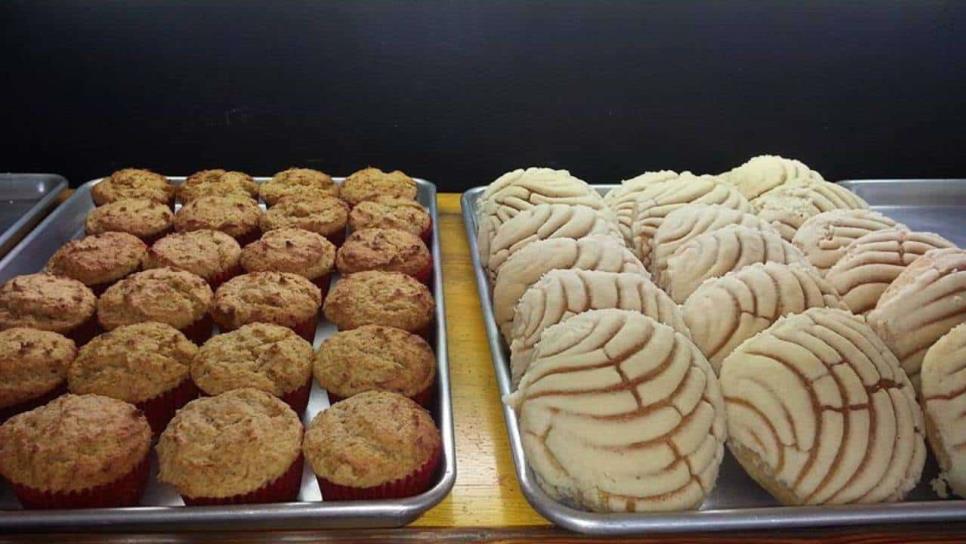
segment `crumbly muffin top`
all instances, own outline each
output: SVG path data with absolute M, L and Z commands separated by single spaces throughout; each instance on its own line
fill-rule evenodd
M 317 170 L 302 168 L 289 168 L 274 175 L 270 181 L 262 184 L 259 188 L 259 192 L 263 200 L 270 206 L 286 196 L 295 196 L 301 198 L 315 198 L 319 196 L 338 196 L 339 188 L 328 174 Z
M 414 277 L 432 266 L 432 257 L 426 245 L 419 236 L 409 232 L 395 229 L 371 228 L 353 232 L 339 249 L 336 258 L 336 266 L 343 275 L 368 270 L 380 270 L 401 272 Z
M 228 497 L 252 492 L 280 477 L 298 458 L 302 441 L 303 428 L 296 413 L 281 400 L 265 392 L 250 388 L 229 391 L 214 397 L 200 398 L 189 403 L 178 412 L 161 435 L 157 445 L 159 461 L 158 480 L 174 485 L 182 495 L 190 497 Z
M 390 391 L 411 397 L 423 391 L 432 384 L 435 377 L 436 358 L 430 346 L 423 338 L 400 329 L 375 325 L 368 325 L 355 329 L 336 333 L 323 343 L 315 357 L 313 368 L 315 377 L 323 388 L 345 399 L 363 391 L 376 390 Z
M 343 230 L 347 224 L 349 207 L 345 202 L 338 198 L 328 196 L 314 199 L 303 199 L 294 196 L 282 199 L 274 204 L 263 216 L 261 222 L 261 229 L 266 232 L 272 230 L 288 227 L 300 228 L 328 236 Z
M 129 403 L 99 395 L 78 395 L 66 394 L 44 406 L 15 416 L 0 426 L 0 474 L 9 480 L 35 489 L 57 492 L 75 491 L 109 483 L 128 473 L 144 460 L 150 449 L 152 433 L 147 420 L 139 410 Z
M 354 206 L 363 201 L 372 199 L 381 196 L 392 196 L 402 198 L 415 199 L 417 194 L 417 186 L 414 180 L 403 172 L 398 170 L 387 173 L 377 168 L 369 167 L 352 174 L 345 180 L 340 190 L 340 196 L 350 204 Z
M 92 187 L 91 196 L 97 206 L 123 199 L 145 199 L 168 205 L 175 194 L 175 188 L 166 177 L 146 169 L 126 168 L 115 172 Z
M 0 332 L 0 408 L 8 407 L 35 398 L 52 390 L 65 380 L 67 368 L 76 355 L 77 349 L 73 341 L 55 332 L 18 327 Z
M 224 232 L 208 229 L 190 231 L 171 234 L 155 242 L 148 251 L 145 268 L 169 267 L 194 273 L 208 280 L 236 266 L 239 262 L 242 250 L 237 241 Z
M 361 488 L 377 486 L 408 476 L 428 462 L 441 446 L 440 434 L 428 412 L 411 400 L 393 392 L 369 391 L 339 402 L 315 416 L 305 433 L 304 454 L 316 474 L 339 485 Z
M 198 171 L 188 177 L 178 190 L 178 196 L 182 203 L 187 203 L 201 197 L 212 196 L 227 196 L 234 195 L 256 199 L 258 194 L 258 186 L 248 174 L 237 171 L 227 171 L 220 169 Z
M 69 242 L 60 248 L 49 260 L 45 270 L 51 274 L 73 278 L 89 286 L 113 282 L 139 270 L 147 254 L 147 246 L 137 237 L 131 234 L 122 232 L 105 232 Z
M 283 272 L 255 272 L 235 277 L 218 288 L 211 310 L 212 316 L 218 324 L 233 329 L 255 322 L 267 322 L 289 327 L 293 327 L 316 315 L 321 304 L 321 290 L 304 277 L 296 274 Z
M 418 202 L 412 199 L 389 196 L 377 196 L 372 199 L 361 202 L 352 208 L 349 215 L 348 224 L 352 230 L 359 230 L 367 228 L 388 228 L 404 230 L 420 236 L 431 228 L 431 218 L 429 212 Z
M 159 234 L 169 229 L 173 223 L 174 215 L 169 206 L 151 200 L 141 199 L 122 199 L 101 206 L 91 211 L 86 218 L 85 227 L 87 234 L 98 234 L 110 231 L 117 231 L 129 233 L 140 238 L 148 238 Z
M 340 330 L 357 328 L 363 325 L 373 324 L 397 327 L 411 332 L 422 331 L 432 322 L 435 302 L 427 287 L 423 284 L 409 276 L 398 272 L 367 271 L 355 273 L 339 280 L 331 290 L 325 301 L 324 312 L 327 319 L 337 324 Z
M 179 211 L 175 217 L 174 222 L 175 229 L 180 232 L 204 229 L 218 230 L 235 237 L 241 236 L 258 227 L 259 220 L 263 213 L 261 209 L 255 201 L 246 197 L 234 195 L 228 196 L 207 196 L 199 197 L 185 204 Z
M 147 401 L 181 384 L 189 375 L 190 363 L 198 348 L 179 331 L 168 324 L 156 322 L 145 322 L 120 327 L 98 336 L 82 347 L 67 372 L 68 386 L 72 393 L 82 394 L 89 393 L 103 395 L 133 403 Z
M 96 304 L 96 297 L 90 289 L 78 280 L 41 273 L 17 276 L 0 285 L 0 329 L 19 327 L 27 327 L 63 333 L 68 332 L 82 324 L 94 315 Z
M 266 232 L 258 241 L 247 245 L 242 252 L 241 261 L 242 266 L 247 272 L 268 271 L 291 272 L 313 279 L 329 274 L 334 266 L 336 247 L 322 235 L 302 229 L 294 228 L 283 228 Z
M 159 268 L 144 271 L 130 276 L 108 288 L 97 302 L 98 319 L 104 328 L 111 330 L 121 326 L 148 321 L 156 321 L 168 324 L 178 329 L 183 329 L 205 316 L 213 297 L 212 290 L 204 279 L 192 273 L 168 268 Z

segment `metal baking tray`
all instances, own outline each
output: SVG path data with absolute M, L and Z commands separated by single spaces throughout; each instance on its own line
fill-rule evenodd
M 124 508 L 27 511 L 21 510 L 10 486 L 0 483 L 0 531 L 102 530 L 107 531 L 132 530 L 143 531 L 320 528 L 383 528 L 404 526 L 441 501 L 451 491 L 456 475 L 456 464 L 449 374 L 438 216 L 435 184 L 417 179 L 418 201 L 429 209 L 433 223 L 433 236 L 430 246 L 434 261 L 434 274 L 431 288 L 435 301 L 435 342 L 431 342 L 437 357 L 437 390 L 432 412 L 442 436 L 443 453 L 441 465 L 429 490 L 417 496 L 400 499 L 356 501 L 323 501 L 317 482 L 309 464 L 305 463 L 299 500 L 292 503 L 185 507 L 175 489 L 156 481 L 157 460 L 153 451 L 150 482 L 139 507 Z M 0 282 L 13 276 L 39 271 L 58 248 L 69 240 L 83 236 L 85 217 L 94 208 L 89 191 L 100 179 L 85 184 L 51 214 L 0 262 Z M 314 382 L 303 423 L 307 425 L 315 414 L 329 406 L 327 393 Z M 315 347 L 336 330 L 334 325 L 320 318 Z M 172 182 L 181 183 L 184 177 L 171 177 Z M 260 183 L 270 178 L 255 178 Z
M 551 498 L 540 488 L 526 462 L 515 414 L 504 404 L 503 410 L 511 452 L 521 489 L 532 507 L 550 521 L 569 530 L 601 535 L 642 534 L 661 532 L 713 531 L 941 521 L 966 520 L 966 500 L 941 500 L 930 487 L 930 481 L 936 477 L 938 470 L 930 452 L 921 481 L 904 502 L 895 504 L 783 507 L 750 478 L 727 451 L 716 486 L 700 510 L 672 513 L 601 514 L 575 509 Z M 966 180 L 850 180 L 841 183 L 862 196 L 871 206 L 914 229 L 935 231 L 962 246 L 966 241 Z M 499 333 L 492 310 L 491 287 L 478 255 L 477 238 L 477 203 L 485 187 L 476 187 L 464 193 L 461 200 L 463 216 L 493 363 L 501 396 L 511 393 L 508 350 Z M 602 195 L 618 185 L 594 185 Z
M 57 197 L 67 186 L 67 181 L 61 176 L 54 174 L 35 174 L 5 173 L 0 175 L 0 237 L 0 256 L 6 254 L 33 227 L 38 223 L 43 216 L 54 204 Z

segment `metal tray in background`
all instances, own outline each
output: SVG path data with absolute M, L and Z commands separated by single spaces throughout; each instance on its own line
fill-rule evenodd
M 526 462 L 515 414 L 504 404 L 503 412 L 516 473 L 522 492 L 536 511 L 555 524 L 574 531 L 603 535 L 786 528 L 845 525 L 954 521 L 966 521 L 966 500 L 939 499 L 928 483 L 938 474 L 931 452 L 921 480 L 904 502 L 891 504 L 783 507 L 750 478 L 727 451 L 714 489 L 699 511 L 667 513 L 602 514 L 579 510 L 552 499 L 540 488 Z M 860 195 L 875 209 L 915 229 L 937 232 L 961 246 L 966 244 L 966 180 L 849 180 L 841 183 Z M 511 393 L 508 351 L 497 328 L 492 310 L 491 286 L 479 259 L 477 241 L 477 203 L 485 187 L 476 187 L 464 193 L 461 201 L 464 220 L 493 363 L 501 396 Z M 594 185 L 602 194 L 618 185 Z
M 2 173 L 0 177 L 0 235 L 0 256 L 4 255 L 34 227 L 48 210 L 53 206 L 57 197 L 67 186 L 67 181 L 61 176 L 53 174 Z
M 0 484 L 0 533 L 13 531 L 92 530 L 117 531 L 122 530 L 151 531 L 312 528 L 379 528 L 404 526 L 441 501 L 450 491 L 455 480 L 456 468 L 440 251 L 435 184 L 417 179 L 419 202 L 429 209 L 433 223 L 433 234 L 430 246 L 434 261 L 434 274 L 431 288 L 435 301 L 435 342 L 431 342 L 437 357 L 437 376 L 436 395 L 431 411 L 441 432 L 443 449 L 441 465 L 429 490 L 417 496 L 400 499 L 323 502 L 314 474 L 306 461 L 298 503 L 260 504 L 229 506 L 185 506 L 173 487 L 156 482 L 157 460 L 153 451 L 149 485 L 138 507 L 123 508 L 22 511 L 11 489 L 7 484 Z M 83 185 L 49 216 L 0 262 L 0 282 L 13 276 L 40 271 L 54 252 L 67 241 L 83 236 L 85 217 L 94 208 L 90 194 L 91 187 L 101 180 L 94 180 Z M 329 406 L 327 393 L 314 381 L 303 423 L 307 425 L 315 414 Z M 315 347 L 336 331 L 334 325 L 320 318 L 315 340 Z M 171 177 L 172 182 L 183 183 L 184 177 Z M 256 178 L 257 183 L 270 178 Z

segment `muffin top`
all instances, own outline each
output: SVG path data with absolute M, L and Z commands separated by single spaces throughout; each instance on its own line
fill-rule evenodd
M 341 274 L 348 274 L 368 270 L 379 270 L 399 272 L 413 276 L 423 273 L 432 266 L 432 257 L 426 245 L 419 236 L 409 232 L 395 229 L 372 228 L 354 231 L 339 249 L 336 258 L 336 265 Z
M 266 323 L 251 323 L 230 332 L 214 336 L 203 345 L 191 363 L 191 374 L 195 383 L 207 394 L 216 395 L 230 390 L 251 387 L 279 396 L 289 393 L 305 385 L 311 377 L 312 345 L 287 327 Z
M 65 380 L 68 365 L 74 360 L 77 350 L 73 341 L 55 332 L 18 327 L 0 332 L 0 408 L 8 407 L 35 398 L 52 390 Z
M 0 330 L 16 327 L 27 327 L 63 333 L 68 332 L 84 323 L 95 313 L 96 297 L 89 288 L 77 280 L 44 273 L 17 276 L 0 285 Z
M 261 218 L 261 229 L 266 232 L 272 230 L 288 227 L 300 228 L 328 236 L 343 230 L 347 224 L 349 207 L 345 202 L 338 198 L 326 196 L 320 198 L 304 199 L 294 196 L 278 200 Z
M 293 327 L 311 318 L 317 313 L 321 303 L 321 290 L 302 275 L 283 272 L 255 272 L 235 277 L 218 288 L 211 310 L 212 316 L 218 324 L 233 329 L 255 322 L 267 322 L 289 327 Z
M 213 297 L 212 290 L 204 279 L 192 273 L 168 268 L 159 268 L 144 271 L 130 276 L 108 288 L 97 302 L 98 320 L 105 329 L 111 330 L 121 326 L 148 321 L 155 321 L 168 324 L 178 329 L 183 329 L 205 316 Z
M 432 384 L 435 377 L 436 358 L 431 348 L 423 338 L 400 329 L 375 325 L 366 325 L 356 329 L 339 332 L 327 339 L 321 346 L 315 357 L 313 368 L 315 377 L 323 388 L 341 397 L 346 398 L 370 390 L 390 391 L 411 397 L 423 391 Z
M 236 266 L 239 262 L 242 250 L 237 241 L 229 235 L 217 230 L 203 229 L 168 235 L 154 243 L 148 251 L 144 268 L 153 268 L 168 267 L 193 273 L 208 280 Z
M 431 218 L 429 212 L 418 202 L 412 199 L 389 196 L 377 196 L 370 200 L 363 201 L 354 206 L 350 212 L 348 223 L 352 230 L 359 230 L 367 228 L 388 228 L 404 230 L 421 236 L 431 228 Z
M 136 236 L 122 232 L 105 232 L 69 242 L 60 248 L 49 260 L 45 270 L 51 274 L 73 278 L 89 286 L 113 282 L 139 270 L 147 254 L 147 246 Z
M 259 193 L 264 201 L 270 206 L 287 196 L 295 196 L 299 198 L 316 198 L 320 196 L 338 196 L 339 188 L 328 174 L 316 170 L 304 168 L 289 168 L 274 175 L 270 181 L 262 184 L 259 188 Z
M 169 229 L 173 222 L 174 215 L 169 206 L 151 200 L 141 199 L 122 199 L 101 206 L 91 211 L 86 218 L 85 227 L 87 234 L 98 234 L 110 231 L 126 232 L 141 238 L 148 238 L 159 234 Z
M 110 176 L 102 180 L 91 188 L 91 195 L 95 205 L 99 206 L 122 199 L 145 199 L 157 202 L 168 206 L 175 193 L 175 188 L 166 177 L 146 169 L 126 168 L 115 172 Z
M 129 403 L 99 395 L 78 395 L 66 394 L 44 406 L 15 416 L 0 426 L 0 474 L 9 480 L 35 489 L 59 492 L 74 491 L 110 483 L 130 472 L 144 460 L 150 449 L 152 433 L 147 420 L 139 410 Z
M 398 272 L 366 271 L 356 273 L 340 279 L 331 290 L 325 302 L 324 313 L 327 319 L 337 324 L 340 330 L 354 329 L 368 324 L 373 324 L 397 327 L 412 332 L 422 331 L 433 321 L 434 299 L 425 285 L 407 275 Z
M 197 172 L 188 177 L 178 190 L 178 196 L 181 202 L 185 204 L 201 197 L 212 196 L 228 196 L 232 195 L 246 197 L 252 199 L 258 198 L 258 186 L 248 174 L 237 171 L 226 171 L 222 169 L 211 169 Z
M 317 415 L 306 430 L 303 450 L 316 475 L 340 485 L 362 488 L 376 486 L 408 476 L 430 461 L 441 447 L 440 434 L 428 412 L 411 400 L 396 393 L 369 391 L 337 403 Z
M 302 229 L 292 228 L 282 228 L 267 232 L 257 241 L 247 245 L 242 252 L 241 265 L 247 272 L 268 271 L 291 272 L 313 279 L 329 274 L 333 267 L 337 248 L 322 235 Z
M 251 231 L 257 227 L 263 212 L 255 201 L 243 196 L 232 195 L 230 196 L 206 196 L 197 198 L 184 205 L 175 216 L 174 223 L 175 228 L 178 232 L 205 229 L 219 230 L 236 238 Z
M 157 446 L 159 461 L 158 480 L 174 485 L 182 495 L 190 497 L 229 497 L 251 492 L 279 478 L 299 457 L 303 429 L 298 417 L 292 409 L 279 399 L 265 392 L 250 388 L 233 390 L 214 397 L 200 398 L 189 403 L 176 414 L 160 437 Z
M 381 196 L 390 196 L 415 200 L 417 193 L 417 186 L 414 180 L 404 173 L 398 170 L 387 173 L 377 168 L 369 167 L 352 174 L 345 180 L 340 190 L 340 196 L 353 207 L 363 201 L 372 199 Z
M 119 327 L 105 334 L 99 335 L 81 348 L 76 358 L 67 371 L 68 386 L 71 393 L 83 394 L 90 393 L 107 396 L 133 403 L 146 401 L 176 387 L 189 376 L 190 362 L 198 350 L 197 346 L 187 339 L 181 332 L 169 325 L 157 322 L 143 322 Z

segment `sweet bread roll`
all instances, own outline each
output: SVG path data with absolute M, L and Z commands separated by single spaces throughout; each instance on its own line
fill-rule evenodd
M 743 164 L 721 175 L 724 180 L 734 185 L 749 200 L 756 198 L 768 191 L 787 183 L 807 183 L 813 181 L 823 181 L 823 177 L 800 161 L 771 155 L 763 155 L 751 158 Z
M 848 309 L 840 297 L 812 268 L 798 264 L 784 264 L 770 262 L 754 264 L 704 282 L 689 296 L 682 307 L 683 318 L 692 334 L 692 339 L 716 370 L 720 370 L 721 361 L 745 340 L 766 329 L 784 315 L 799 313 L 814 307 Z
M 604 201 L 610 209 L 614 211 L 617 217 L 620 230 L 625 239 L 625 243 L 631 245 L 632 239 L 631 226 L 637 209 L 636 201 L 640 193 L 650 186 L 663 182 L 677 179 L 681 175 L 676 172 L 668 170 L 646 172 L 636 177 L 622 181 L 621 185 L 611 190 L 603 196 Z
M 753 200 L 752 204 L 757 208 L 759 216 L 772 224 L 786 240 L 791 241 L 797 230 L 807 219 L 824 212 L 839 209 L 868 209 L 868 204 L 855 194 L 839 185 L 823 181 L 814 181 L 806 183 L 786 184 L 771 190 Z
M 900 500 L 919 482 L 926 455 L 922 414 L 910 382 L 890 351 L 861 318 L 841 310 L 815 308 L 780 319 L 765 331 L 744 342 L 722 362 L 720 381 L 727 409 L 729 448 L 751 477 L 785 505 L 805 505 L 891 502 Z
M 690 337 L 677 304 L 644 275 L 637 273 L 619 273 L 571 269 L 550 271 L 526 291 L 515 308 L 513 322 L 510 365 L 514 384 L 518 383 L 531 361 L 534 347 L 544 330 L 576 314 L 595 309 L 621 309 L 639 312 L 669 326 L 686 336 Z
M 847 246 L 857 239 L 868 233 L 896 227 L 902 225 L 879 213 L 868 209 L 852 209 L 848 210 L 835 210 L 818 214 L 805 221 L 798 229 L 791 241 L 818 271 L 823 274 L 837 262 L 845 253 Z
M 493 310 L 496 323 L 505 339 L 510 342 L 515 308 L 527 289 L 549 271 L 557 269 L 570 269 L 633 273 L 649 278 L 648 274 L 637 258 L 620 242 L 609 236 L 594 236 L 577 240 L 566 238 L 551 239 L 533 243 L 515 254 L 502 267 L 494 283 L 493 298 Z
M 907 231 L 904 227 L 898 226 L 893 228 L 872 232 L 860 237 L 847 247 L 845 253 L 825 274 L 825 279 L 836 289 L 853 313 L 864 314 L 873 309 L 882 294 L 895 278 L 911 263 L 930 249 L 954 247 L 952 243 L 937 234 Z
M 921 385 L 927 437 L 942 470 L 941 479 L 948 483 L 957 495 L 966 498 L 966 371 L 966 324 L 961 324 L 945 335 L 928 350 L 922 363 L 921 376 Z
M 901 362 L 903 368 L 917 388 L 920 368 L 925 353 L 937 340 L 966 319 L 966 250 L 950 248 L 932 250 L 917 259 L 902 272 L 883 293 L 874 309 L 868 315 L 868 322 Z
M 583 509 L 601 512 L 637 512 L 697 509 L 714 488 L 726 436 L 723 402 L 714 373 L 698 349 L 684 335 L 638 312 L 611 309 L 585 312 L 547 329 L 537 346 L 535 358 L 516 392 L 506 399 L 517 415 L 526 459 L 541 487 L 553 498 Z
M 701 234 L 682 245 L 668 258 L 666 270 L 662 273 L 658 283 L 676 302 L 683 303 L 706 279 L 719 277 L 753 263 L 776 262 L 785 264 L 796 263 L 810 266 L 799 251 L 773 231 L 762 231 L 736 225 Z

